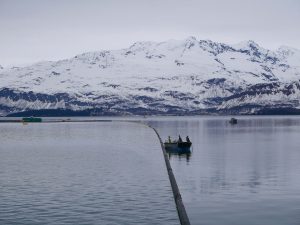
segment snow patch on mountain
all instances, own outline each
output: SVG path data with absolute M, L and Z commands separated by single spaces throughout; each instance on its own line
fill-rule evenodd
M 135 113 L 133 109 L 142 109 L 151 113 L 194 112 L 211 109 L 220 110 L 246 105 L 254 105 L 250 111 L 254 111 L 266 105 L 272 107 L 288 105 L 294 108 L 299 108 L 300 51 L 289 47 L 281 47 L 277 50 L 273 51 L 263 48 L 253 41 L 246 41 L 233 46 L 208 40 L 198 40 L 194 37 L 189 37 L 184 40 L 171 40 L 163 42 L 137 42 L 125 49 L 111 51 L 107 50 L 84 53 L 71 58 L 54 62 L 40 62 L 27 67 L 0 68 L 0 110 L 3 115 L 12 112 L 35 109 L 54 109 L 59 108 L 77 110 L 81 110 L 97 108 L 109 112 L 124 112 Z

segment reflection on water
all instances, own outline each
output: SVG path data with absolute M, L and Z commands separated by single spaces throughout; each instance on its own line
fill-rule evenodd
M 182 135 L 183 136 L 189 135 L 193 144 L 192 157 L 170 155 L 171 163 L 192 224 L 227 224 L 252 225 L 256 224 L 265 225 L 299 225 L 300 219 L 300 117 L 238 117 L 238 124 L 233 126 L 227 122 L 231 118 L 223 117 L 173 117 L 153 119 L 148 122 L 157 129 L 162 137 Z
M 175 152 L 167 151 L 170 161 L 172 157 L 176 157 L 180 160 L 184 159 L 187 161 L 185 162 L 189 162 L 190 158 L 192 154 L 193 153 L 177 153 Z

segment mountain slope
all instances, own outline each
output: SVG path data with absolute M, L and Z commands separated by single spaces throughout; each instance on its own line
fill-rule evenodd
M 207 40 L 197 40 L 193 36 L 181 41 L 171 40 L 164 42 L 137 42 L 128 48 L 120 50 L 91 52 L 78 55 L 73 58 L 54 62 L 40 62 L 28 67 L 4 69 L 0 69 L 0 114 L 5 115 L 19 111 L 53 109 L 66 109 L 78 112 L 83 110 L 89 114 L 99 115 L 120 114 L 187 114 L 210 113 L 243 113 L 247 114 L 258 113 L 266 109 L 291 109 L 293 112 L 299 108 L 300 89 L 299 85 L 300 75 L 300 51 L 289 47 L 281 47 L 275 51 L 264 49 L 251 40 L 232 46 Z

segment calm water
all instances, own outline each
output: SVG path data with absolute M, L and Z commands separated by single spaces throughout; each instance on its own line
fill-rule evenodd
M 107 225 L 114 224 L 178 224 L 178 218 L 168 178 L 159 143 L 153 131 L 141 125 L 114 122 L 112 123 L 88 123 L 30 124 L 25 126 L 20 124 L 0 124 L 0 224 L 6 225 L 15 224 L 26 224 L 30 225 L 41 224 L 86 224 L 90 225 L 95 224 Z
M 147 224 L 178 224 L 176 211 L 160 147 L 153 131 L 141 125 L 118 122 L 104 123 L 31 124 L 25 126 L 18 124 L 0 124 L 0 224 Z M 213 225 L 300 225 L 300 117 L 238 117 L 239 123 L 233 127 L 227 122 L 229 117 L 168 117 L 158 118 L 154 117 L 145 120 L 157 129 L 164 140 L 168 136 L 189 135 L 193 143 L 193 151 L 190 157 L 170 155 L 171 163 L 189 216 L 192 224 Z
M 193 143 L 193 151 L 190 157 L 171 155 L 171 163 L 192 224 L 215 225 L 300 225 L 300 117 L 238 117 L 239 123 L 233 126 L 228 123 L 229 117 L 174 117 L 168 118 L 149 119 L 151 124 L 157 128 L 163 139 L 172 134 L 175 138 L 179 133 L 183 136 L 189 135 Z

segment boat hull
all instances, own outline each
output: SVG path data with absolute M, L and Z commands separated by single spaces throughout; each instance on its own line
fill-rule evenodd
M 189 153 L 191 152 L 190 148 L 192 144 L 193 143 L 187 142 L 182 142 L 180 143 L 164 143 L 164 146 L 167 152 L 174 153 L 182 154 L 183 153 Z
M 32 117 L 24 117 L 23 119 L 22 117 L 22 122 L 27 122 L 25 123 L 29 122 L 31 123 L 34 122 L 42 122 L 42 118 Z

